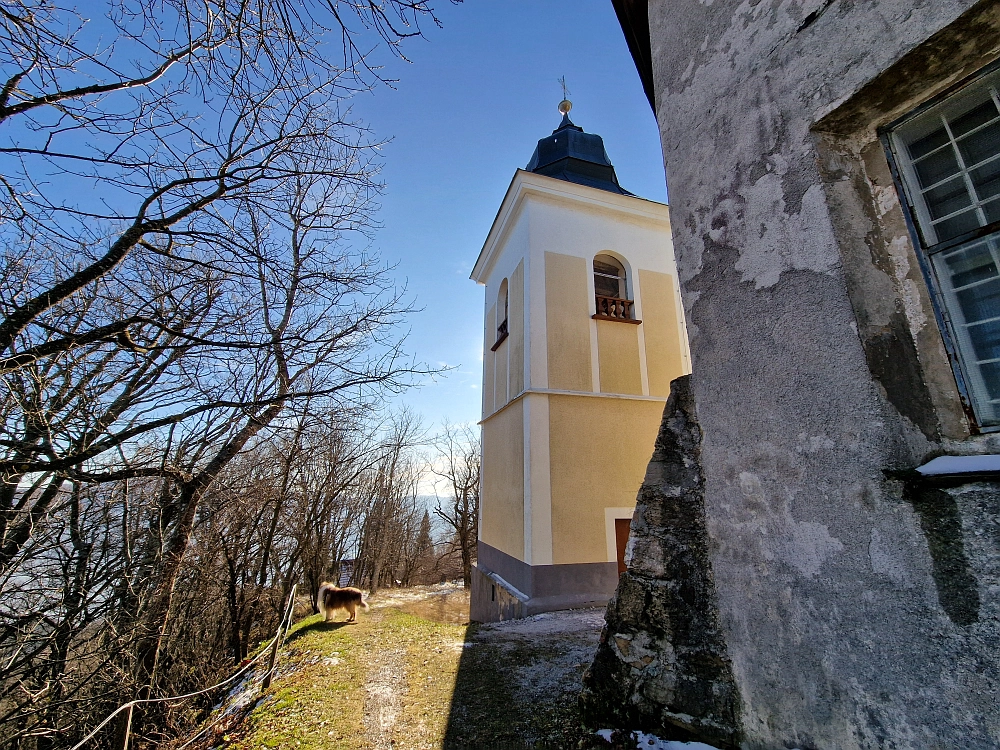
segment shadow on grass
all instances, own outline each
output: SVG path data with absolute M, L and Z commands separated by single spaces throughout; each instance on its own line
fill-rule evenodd
M 514 639 L 475 638 L 482 625 L 473 623 L 466 628 L 462 653 L 459 663 L 443 746 L 443 750 L 526 750 L 540 748 L 580 748 L 586 750 L 626 746 L 608 744 L 581 723 L 575 690 L 552 689 L 542 697 L 529 694 L 519 678 L 522 670 L 544 670 L 554 654 L 551 643 L 534 643 L 530 640 Z
M 514 682 L 510 673 L 511 665 L 503 665 L 502 655 L 493 646 L 474 641 L 474 636 L 481 626 L 471 623 L 466 629 L 462 654 L 460 658 L 443 746 L 445 750 L 502 750 L 508 748 L 515 750 L 532 747 L 518 731 L 517 724 L 522 717 L 518 715 Z
M 313 632 L 327 632 L 334 631 L 346 626 L 352 626 L 356 624 L 355 622 L 340 621 L 338 622 L 325 622 L 319 619 L 318 621 L 299 627 L 289 634 L 285 642 L 286 645 L 290 644 L 302 637 Z

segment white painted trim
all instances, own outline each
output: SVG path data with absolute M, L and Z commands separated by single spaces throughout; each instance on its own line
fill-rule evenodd
M 591 318 L 589 322 L 592 380 L 592 391 L 598 394 L 601 390 L 600 365 L 600 357 L 597 321 Z M 586 278 L 587 287 L 588 309 L 590 315 L 596 314 L 596 292 L 594 283 L 593 256 L 587 262 L 588 264 Z
M 531 425 L 533 418 L 532 399 L 523 400 L 522 417 L 522 475 L 523 497 L 523 559 L 527 564 L 532 565 L 532 553 L 535 528 L 533 524 L 532 511 L 532 505 L 534 496 L 532 482 L 532 471 L 533 467 L 532 454 L 533 442 Z
M 646 351 L 644 332 L 645 326 L 637 326 L 638 349 L 640 372 L 640 377 L 641 391 L 643 396 L 649 396 L 649 388 Z M 635 275 L 631 282 L 633 299 L 633 313 L 636 319 L 643 320 L 642 309 L 642 293 L 638 270 L 636 270 Z
M 514 221 L 526 194 L 533 193 L 577 204 L 582 203 L 614 212 L 666 225 L 669 233 L 669 210 L 667 205 L 638 197 L 622 195 L 599 189 L 525 171 L 518 169 L 513 178 L 469 278 L 481 284 L 488 277 L 497 253 L 503 245 L 502 239 Z
M 591 352 L 592 388 L 593 393 L 601 393 L 600 365 L 600 355 L 597 322 L 594 318 L 589 321 Z M 591 300 L 595 300 L 594 294 L 590 295 Z
M 510 370 L 511 354 L 512 346 L 509 335 L 500 348 L 505 350 L 505 356 L 506 358 L 504 372 L 506 373 L 506 377 L 504 385 L 504 390 L 505 400 L 509 402 L 512 398 L 511 389 L 511 383 L 512 379 Z
M 549 389 L 531 389 L 524 391 L 527 393 L 541 393 L 553 395 L 562 395 L 581 396 L 597 398 L 604 398 L 647 401 L 654 401 L 664 403 L 668 400 L 666 396 L 646 396 L 631 394 L 599 393 L 569 390 Z
M 608 562 L 617 562 L 617 550 L 615 528 L 615 519 L 633 518 L 635 507 L 605 507 L 606 538 L 607 546 Z
M 479 284 L 485 284 L 489 273 L 485 264 L 481 266 L 481 262 L 488 261 L 490 272 L 498 250 L 504 246 L 506 237 L 511 229 L 516 226 L 523 204 L 523 198 L 519 191 L 514 190 L 519 175 L 516 173 L 510 185 L 489 233 L 487 243 L 490 247 L 489 257 L 484 257 L 486 246 L 482 249 L 470 277 Z
M 674 287 L 675 309 L 681 345 L 682 363 L 684 373 L 688 374 L 692 372 L 692 363 L 686 319 L 686 313 L 679 283 L 679 279 L 677 274 L 673 274 L 672 277 Z
M 522 383 L 524 388 L 529 388 L 531 384 L 531 362 L 532 358 L 531 345 L 532 326 L 530 301 L 531 303 L 530 278 L 531 262 L 529 250 L 522 257 L 523 268 L 522 279 L 522 322 L 523 332 L 522 355 Z
M 523 391 L 505 405 L 486 416 L 477 423 L 481 425 L 525 396 L 533 394 L 561 395 L 597 398 L 617 399 L 666 403 L 668 396 L 653 396 L 606 393 L 598 393 L 579 391 L 551 389 L 530 388 Z
M 641 390 L 643 396 L 649 396 L 649 388 L 646 352 L 643 326 L 637 326 L 638 332 L 639 359 Z
M 527 216 L 529 236 L 529 245 L 526 257 L 530 258 L 529 265 L 526 269 L 526 277 L 529 281 L 531 300 L 528 312 L 531 318 L 534 332 L 530 338 L 526 339 L 525 354 L 530 376 L 525 381 L 525 388 L 539 387 L 544 388 L 548 386 L 547 357 L 548 353 L 547 330 L 545 251 L 540 247 L 532 247 L 530 241 L 530 211 Z
M 482 541 L 483 519 L 483 504 L 482 499 L 484 496 L 484 482 L 485 474 L 482 470 L 482 462 L 480 461 L 479 502 L 477 518 L 477 542 Z M 480 428 L 479 439 L 480 451 L 483 444 L 483 429 L 480 422 Z

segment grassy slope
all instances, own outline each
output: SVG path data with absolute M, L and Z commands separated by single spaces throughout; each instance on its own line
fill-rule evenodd
M 388 650 L 401 652 L 405 678 L 399 681 L 400 707 L 392 732 L 393 748 L 455 748 L 594 747 L 603 745 L 580 727 L 576 709 L 576 686 L 571 684 L 537 693 L 517 679 L 526 665 L 544 673 L 546 660 L 560 659 L 559 643 L 536 643 L 523 639 L 499 642 L 475 640 L 476 627 L 434 622 L 387 607 L 360 614 L 358 624 L 323 624 L 317 615 L 297 624 L 283 653 L 278 677 L 265 697 L 240 728 L 226 735 L 225 748 L 255 750 L 266 747 L 331 749 L 372 747 L 371 734 L 365 727 L 366 675 L 381 663 L 380 656 Z
M 271 694 L 254 710 L 241 730 L 230 735 L 232 748 L 290 747 L 334 749 L 359 747 L 359 737 L 364 737 L 365 678 L 373 659 L 388 645 L 405 650 L 407 692 L 403 697 L 403 712 L 396 732 L 414 740 L 412 747 L 439 746 L 447 723 L 447 712 L 458 659 L 454 652 L 464 635 L 464 626 L 434 623 L 393 610 L 384 610 L 374 617 L 359 616 L 360 623 L 324 625 L 318 615 L 298 623 L 282 656 L 280 676 L 272 686 Z

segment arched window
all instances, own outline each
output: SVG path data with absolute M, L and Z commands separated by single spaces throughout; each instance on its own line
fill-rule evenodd
M 509 334 L 508 325 L 509 303 L 508 280 L 504 279 L 501 284 L 497 299 L 496 314 L 498 323 L 497 328 L 497 339 L 491 350 L 495 351 Z
M 503 322 L 504 330 L 506 330 L 506 325 L 509 315 L 509 292 L 507 279 L 504 279 L 502 283 L 498 301 L 498 313 L 502 306 L 503 314 Z
M 621 320 L 632 320 L 632 301 L 628 299 L 628 295 L 626 271 L 622 263 L 610 255 L 597 255 L 593 260 L 594 282 L 596 301 L 597 318 Z
M 608 255 L 597 255 L 594 260 L 594 271 L 595 293 L 599 296 L 621 299 L 627 299 L 626 284 L 626 273 L 624 268 L 618 260 Z

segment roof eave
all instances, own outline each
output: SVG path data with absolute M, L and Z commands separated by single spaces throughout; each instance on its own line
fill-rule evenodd
M 647 220 L 669 222 L 669 208 L 667 204 L 640 197 L 629 193 L 620 193 L 518 169 L 512 179 L 470 276 L 472 280 L 481 285 L 485 285 L 497 251 L 512 219 L 516 217 L 518 207 L 524 194 L 530 191 L 551 196 L 581 200 L 601 205 L 605 208 L 641 217 Z
M 651 45 L 648 12 L 648 0 L 612 0 L 613 6 L 641 81 L 644 92 L 655 115 L 656 110 L 652 63 Z
M 495 240 L 498 236 L 498 231 L 510 216 L 516 199 L 516 193 L 515 186 L 523 174 L 532 174 L 519 168 L 515 171 L 504 197 L 493 221 L 489 232 L 469 278 L 481 285 L 485 285 L 484 277 L 491 253 L 495 246 Z

